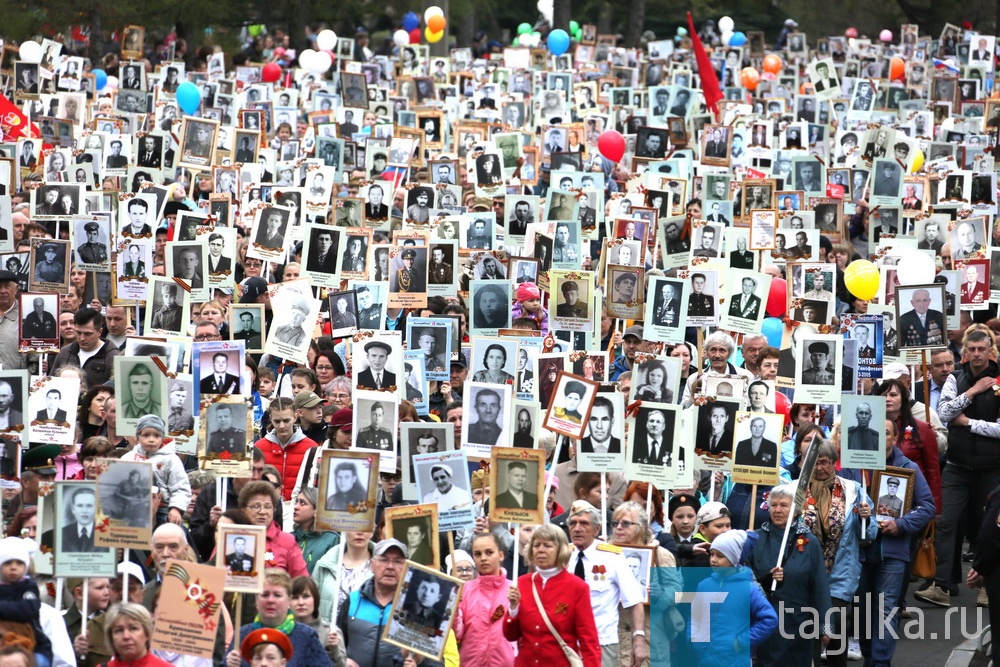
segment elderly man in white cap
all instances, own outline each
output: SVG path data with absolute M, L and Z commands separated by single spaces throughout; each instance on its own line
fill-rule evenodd
M 574 548 L 568 566 L 568 570 L 588 583 L 591 590 L 591 601 L 602 650 L 602 667 L 617 667 L 619 663 L 619 604 L 632 616 L 632 628 L 645 628 L 645 618 L 642 589 L 626 562 L 619 547 L 596 540 L 601 524 L 600 512 L 586 500 L 577 500 L 570 506 L 568 525 L 571 543 Z M 634 630 L 632 637 L 632 666 L 636 667 L 649 657 L 649 648 L 644 630 Z
M 444 512 L 449 510 L 470 507 L 472 503 L 469 491 L 456 487 L 453 483 L 453 470 L 447 464 L 436 464 L 430 468 L 431 478 L 435 486 L 434 490 L 424 495 L 423 504 L 432 503 L 437 504 L 439 512 Z

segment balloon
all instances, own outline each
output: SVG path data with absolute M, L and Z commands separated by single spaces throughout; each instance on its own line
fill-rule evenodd
M 316 44 L 319 50 L 327 51 L 328 50 L 333 50 L 337 44 L 337 36 L 332 30 L 326 29 L 317 34 Z
M 401 29 L 396 30 L 393 34 L 393 40 L 394 44 L 398 47 L 402 47 L 410 43 L 410 37 L 408 31 Z
M 729 45 L 734 47 L 743 46 L 747 41 L 746 35 L 742 32 L 736 31 L 738 32 L 734 32 L 729 42 Z
M 914 173 L 918 172 L 923 165 L 925 157 L 922 151 L 918 148 L 917 148 L 911 165 L 910 172 Z
M 411 44 L 417 44 L 420 42 L 421 34 L 419 27 L 415 27 L 409 31 L 409 38 Z
M 583 34 L 582 31 L 582 27 L 575 32 L 573 33 L 573 37 L 577 42 L 582 41 Z
M 315 74 L 322 74 L 329 70 L 333 63 L 333 58 L 329 51 L 317 51 L 313 57 L 310 65 L 307 69 Z
M 687 29 L 683 27 L 678 27 L 676 32 L 677 36 L 681 37 L 685 37 L 689 34 L 688 33 Z
M 892 31 L 887 29 L 883 29 L 880 33 L 879 37 L 882 42 L 888 43 L 892 41 L 893 37 Z
M 433 15 L 427 22 L 427 28 L 434 33 L 443 32 L 446 26 L 446 21 L 443 15 Z
M 19 59 L 28 63 L 36 63 L 40 62 L 42 55 L 42 46 L 33 40 L 26 40 L 19 46 Z
M 547 40 L 547 44 L 550 52 L 555 56 L 559 56 L 565 53 L 569 49 L 570 43 L 570 38 L 568 33 L 561 29 L 556 29 L 549 33 Z
M 517 35 L 530 34 L 532 31 L 532 27 L 529 23 L 525 22 L 519 25 L 517 29 Z
M 258 36 L 264 33 L 264 26 L 260 24 L 255 24 L 248 27 L 248 33 L 252 36 Z
M 189 81 L 185 81 L 178 86 L 175 93 L 177 103 L 185 114 L 192 115 L 197 111 L 201 103 L 201 93 L 198 87 L 193 83 Z
M 845 30 L 845 36 L 851 39 L 855 39 L 858 37 L 858 33 L 857 29 L 853 27 L 849 27 L 849 28 Z
M 109 90 L 113 90 L 118 88 L 119 82 L 117 76 L 109 75 L 105 84 L 105 88 Z
M 266 63 L 262 69 L 262 81 L 271 83 L 276 82 L 281 78 L 282 72 L 281 67 L 276 63 Z
M 896 269 L 896 275 L 901 285 L 909 285 L 928 284 L 933 282 L 936 272 L 935 262 L 933 256 L 920 250 L 911 250 L 905 254 L 897 264 Z
M 569 33 L 574 34 L 581 29 L 580 23 L 572 19 L 569 23 Z
M 783 63 L 781 57 L 775 54 L 767 54 L 763 60 L 763 67 L 764 71 L 774 74 L 779 74 L 783 66 Z
M 765 311 L 767 315 L 778 319 L 787 313 L 787 285 L 785 279 L 774 277 L 771 282 Z
M 905 80 L 905 62 L 901 57 L 893 56 L 890 61 L 890 80 Z
M 740 80 L 743 87 L 751 91 L 755 90 L 759 82 L 760 78 L 759 72 L 754 67 L 745 67 L 740 72 Z
M 762 321 L 761 328 L 761 332 L 767 339 L 769 345 L 780 349 L 784 330 L 784 323 L 777 317 L 767 317 Z
M 880 282 L 880 274 L 876 265 L 869 261 L 858 259 L 850 263 L 845 269 L 845 286 L 852 295 L 863 300 L 870 301 L 877 295 Z
M 550 25 L 553 23 L 554 5 L 554 0 L 538 0 L 537 9 L 542 16 Z
M 733 31 L 722 31 L 720 38 L 724 46 L 728 46 L 731 39 L 733 35 Z
M 626 149 L 626 143 L 622 134 L 615 130 L 606 130 L 598 137 L 598 149 L 602 156 L 616 163 L 622 159 Z
M 95 76 L 95 80 L 96 90 L 99 91 L 103 89 L 107 83 L 108 77 L 107 73 L 102 69 L 93 69 L 92 72 Z
M 401 25 L 408 33 L 412 33 L 414 29 L 419 27 L 420 20 L 418 15 L 413 12 L 408 12 L 403 17 Z
M 790 412 L 791 408 L 791 403 L 787 397 L 780 392 L 775 392 L 775 413 L 784 415 L 784 419 L 783 430 L 787 428 L 791 422 L 791 416 Z
M 733 19 L 728 16 L 724 16 L 718 21 L 717 25 L 720 31 L 725 32 L 729 32 L 733 31 L 735 24 Z
M 424 36 L 427 42 L 432 44 L 437 42 L 441 40 L 444 36 L 444 31 L 436 32 L 432 32 L 430 27 L 426 27 L 424 32 Z
M 440 7 L 436 6 L 431 6 L 425 10 L 424 15 L 424 19 L 425 23 L 430 24 L 430 19 L 435 16 L 444 16 L 444 12 Z

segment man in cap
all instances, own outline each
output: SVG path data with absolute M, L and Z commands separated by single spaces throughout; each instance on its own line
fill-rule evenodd
M 639 350 L 643 340 L 643 327 L 640 325 L 634 325 L 625 330 L 622 340 L 622 344 L 623 354 L 615 359 L 611 367 L 609 377 L 612 382 L 617 380 L 622 373 L 631 371 L 633 366 L 635 354 Z
M 623 272 L 614 280 L 614 294 L 612 298 L 612 302 L 625 304 L 634 300 L 634 294 L 637 281 L 636 275 L 630 272 Z
M 372 449 L 386 451 L 393 449 L 393 443 L 392 434 L 382 426 L 385 413 L 385 408 L 381 402 L 373 402 L 370 412 L 370 422 L 368 427 L 361 429 L 357 436 L 357 446 L 364 449 Z
M 730 301 L 729 312 L 730 317 L 735 317 L 745 319 L 756 320 L 760 312 L 761 298 L 753 293 L 758 285 L 756 279 L 746 275 L 741 281 L 742 293 L 733 296 Z
M 318 443 L 324 443 L 327 438 L 327 425 L 324 419 L 323 400 L 315 393 L 309 390 L 301 390 L 294 398 L 293 405 L 297 421 L 303 433 L 312 440 Z
M 582 416 L 577 410 L 583 398 L 586 394 L 586 388 L 584 384 L 575 380 L 571 380 L 567 382 L 563 391 L 563 406 L 558 406 L 553 409 L 553 416 L 558 419 L 566 420 L 578 425 L 582 423 Z
M 178 285 L 171 283 L 160 284 L 161 307 L 151 316 L 151 328 L 172 332 L 180 332 L 182 325 L 181 321 L 183 309 L 177 302 L 177 295 Z
M 830 349 L 828 343 L 816 341 L 809 344 L 807 349 L 809 356 L 811 367 L 802 372 L 802 383 L 816 385 L 833 385 L 835 377 L 835 370 L 827 365 L 830 354 Z
M 556 313 L 557 317 L 568 318 L 587 318 L 587 305 L 579 300 L 580 288 L 576 281 L 569 280 L 562 283 L 560 288 L 563 295 L 563 302 L 557 305 Z
M 168 416 L 168 432 L 172 434 L 181 432 L 192 431 L 194 427 L 193 415 L 188 405 L 188 388 L 182 381 L 174 380 L 169 389 L 168 401 L 170 410 Z
M 22 453 L 21 460 L 22 471 L 20 477 L 21 491 L 7 502 L 4 512 L 4 518 L 9 521 L 21 510 L 37 507 L 39 496 L 39 485 L 43 482 L 54 482 L 57 471 L 54 461 L 60 454 L 61 450 L 60 445 L 35 445 L 30 447 Z
M 876 515 L 898 518 L 902 515 L 903 504 L 902 499 L 897 496 L 900 484 L 899 478 L 895 477 L 888 477 L 885 485 L 886 493 L 880 496 L 877 501 L 877 506 Z
M 128 400 L 122 402 L 119 415 L 127 419 L 138 419 L 148 414 L 159 415 L 161 411 L 161 406 L 157 400 L 156 385 L 153 372 L 149 366 L 144 363 L 137 363 L 130 371 L 127 378 Z
M 392 350 L 390 344 L 380 341 L 371 341 L 365 345 L 365 350 L 369 367 L 358 374 L 357 389 L 378 390 L 387 389 L 397 385 L 395 373 L 386 370 L 386 365 Z
M 78 247 L 77 251 L 80 261 L 87 264 L 98 264 L 106 262 L 108 259 L 107 248 L 102 244 L 98 242 L 99 232 L 100 228 L 98 222 L 89 222 L 84 225 L 87 241 Z
M 602 650 L 602 664 L 606 666 L 619 664 L 619 609 L 623 608 L 631 620 L 634 629 L 631 634 L 632 664 L 641 664 L 649 655 L 648 641 L 644 632 L 645 620 L 642 589 L 624 559 L 621 548 L 596 540 L 603 522 L 599 511 L 586 500 L 577 500 L 570 506 L 568 523 L 569 535 L 573 550 L 567 570 L 587 583 L 590 588 L 590 598 Z
M 59 248 L 55 243 L 48 243 L 43 246 L 44 259 L 37 261 L 35 271 L 35 280 L 39 282 L 52 283 L 59 283 L 63 282 L 64 274 L 64 263 L 58 260 Z
M 416 252 L 410 248 L 402 252 L 401 257 L 403 264 L 403 268 L 396 270 L 396 287 L 399 292 L 424 292 L 426 288 L 424 284 L 423 276 L 417 271 L 412 268 L 416 257 Z
M 310 306 L 305 297 L 293 294 L 290 312 L 290 321 L 286 324 L 279 327 L 274 331 L 274 336 L 277 341 L 293 347 L 299 347 L 310 338 L 303 325 L 310 311 Z
M 25 316 L 22 325 L 22 337 L 27 340 L 36 339 L 53 339 L 57 337 L 57 323 L 55 317 L 50 313 L 45 310 L 45 306 L 44 299 L 40 296 L 33 299 L 33 310 Z
M 467 491 L 455 486 L 453 482 L 453 470 L 447 464 L 434 464 L 429 473 L 436 489 L 424 495 L 422 500 L 424 504 L 431 503 L 436 504 L 440 512 L 469 507 L 471 503 L 471 497 Z
M 861 402 L 856 405 L 855 413 L 857 424 L 848 428 L 848 449 L 862 451 L 879 451 L 880 447 L 879 436 L 877 432 L 869 426 L 873 412 L 871 406 L 868 402 Z

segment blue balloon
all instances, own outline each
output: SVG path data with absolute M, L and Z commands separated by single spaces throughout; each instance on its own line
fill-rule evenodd
M 403 16 L 402 23 L 402 27 L 408 32 L 420 26 L 420 18 L 415 12 L 409 12 Z
M 547 39 L 547 44 L 550 51 L 554 56 L 559 56 L 563 54 L 569 49 L 570 43 L 570 38 L 567 32 L 561 29 L 557 29 L 550 32 Z
M 766 317 L 762 323 L 761 332 L 767 339 L 770 346 L 780 349 L 784 330 L 784 324 L 781 319 L 774 317 Z
M 92 72 L 95 76 L 95 80 L 96 90 L 98 91 L 102 90 L 105 86 L 107 82 L 107 73 L 102 69 L 93 69 Z
M 201 103 L 201 94 L 197 86 L 193 82 L 185 81 L 178 86 L 175 94 L 177 102 L 183 112 L 187 115 L 193 115 L 198 109 Z
M 729 46 L 736 47 L 741 46 L 746 44 L 747 40 L 746 35 L 742 32 L 734 32 L 730 39 Z

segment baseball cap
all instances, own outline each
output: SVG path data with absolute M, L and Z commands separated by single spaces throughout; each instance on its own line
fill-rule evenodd
M 380 556 L 385 554 L 389 549 L 396 548 L 400 550 L 405 558 L 409 559 L 409 553 L 407 548 L 403 543 L 395 539 L 391 538 L 379 541 L 375 546 L 373 552 L 373 556 Z
M 903 376 L 909 376 L 910 372 L 907 366 L 898 362 L 891 362 L 883 365 L 882 374 L 882 378 L 886 380 L 893 379 L 898 379 Z
M 642 326 L 638 325 L 633 325 L 625 330 L 622 338 L 626 338 L 629 336 L 634 336 L 642 340 L 644 337 L 644 331 Z
M 301 392 L 294 398 L 294 409 L 312 408 L 323 403 L 322 399 L 318 395 L 311 391 L 306 390 Z
M 723 503 L 716 501 L 705 503 L 697 513 L 696 524 L 699 525 L 709 523 L 720 518 L 730 516 L 729 510 Z

